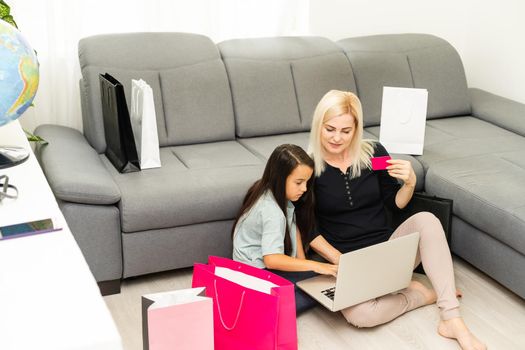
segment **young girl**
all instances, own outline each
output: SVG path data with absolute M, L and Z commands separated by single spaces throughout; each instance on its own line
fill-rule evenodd
M 246 263 L 259 268 L 266 268 L 294 283 L 318 274 L 336 275 L 338 266 L 305 259 L 304 246 L 307 240 L 306 236 L 314 228 L 313 196 L 311 187 L 314 164 L 312 160 L 301 147 L 290 144 L 284 144 L 275 149 L 268 160 L 262 178 L 254 183 L 245 196 L 241 209 L 233 228 L 233 258 L 238 261 Z M 295 287 L 297 314 L 314 306 L 317 302 Z

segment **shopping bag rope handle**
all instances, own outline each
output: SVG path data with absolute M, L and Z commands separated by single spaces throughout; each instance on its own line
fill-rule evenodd
M 227 326 L 224 321 L 223 318 L 221 311 L 218 294 L 217 291 L 217 280 L 214 280 L 215 300 L 216 298 L 217 303 L 217 307 L 219 315 L 220 320 L 224 328 L 230 331 L 236 327 L 240 314 L 240 313 L 243 303 L 246 290 L 242 292 L 241 300 L 238 308 L 236 317 L 232 326 L 230 327 Z

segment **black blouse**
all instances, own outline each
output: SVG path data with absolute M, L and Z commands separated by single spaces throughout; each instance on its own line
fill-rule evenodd
M 327 164 L 325 170 L 320 176 L 316 178 L 314 187 L 315 191 L 317 228 L 313 238 L 321 234 L 330 244 L 343 253 L 376 244 L 388 240 L 393 231 L 387 224 L 385 205 L 396 209 L 395 198 L 396 194 L 400 187 L 396 179 L 388 175 L 387 170 L 375 171 L 366 168 L 362 169 L 360 177 L 350 179 L 350 168 L 344 173 L 339 169 Z M 380 143 L 375 143 L 374 157 L 385 156 L 389 154 Z

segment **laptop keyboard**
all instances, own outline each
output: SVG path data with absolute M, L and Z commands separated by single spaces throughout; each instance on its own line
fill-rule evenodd
M 322 293 L 329 298 L 329 299 L 334 300 L 335 291 L 335 287 L 335 286 L 322 291 L 320 292 Z

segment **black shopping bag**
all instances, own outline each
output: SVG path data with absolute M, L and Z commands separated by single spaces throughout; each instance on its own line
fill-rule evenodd
M 436 196 L 432 196 L 422 193 L 414 193 L 412 199 L 404 209 L 396 210 L 391 211 L 387 210 L 390 224 L 393 229 L 395 229 L 402 223 L 411 216 L 419 212 L 427 211 L 435 215 L 440 221 L 443 227 L 447 241 L 450 246 L 450 240 L 452 221 L 453 203 L 452 199 L 441 198 Z M 420 273 L 424 273 L 420 264 L 415 271 Z
M 124 92 L 122 84 L 108 73 L 99 75 L 103 117 L 106 145 L 106 156 L 119 172 L 126 173 L 140 171 L 140 167 L 135 143 Z
M 414 193 L 412 199 L 404 209 L 396 210 L 391 213 L 391 227 L 395 229 L 402 223 L 411 216 L 419 212 L 427 211 L 435 215 L 440 221 L 444 229 L 447 240 L 450 245 L 450 239 L 452 219 L 453 200 L 429 195 L 422 193 Z

